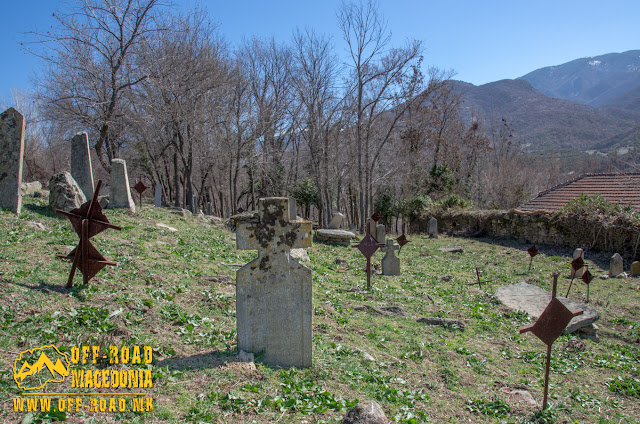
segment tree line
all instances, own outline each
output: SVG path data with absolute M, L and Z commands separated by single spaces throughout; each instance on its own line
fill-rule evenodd
M 294 196 L 302 213 L 325 226 L 337 210 L 362 231 L 369 215 L 375 211 L 382 213 L 388 225 L 399 218 L 409 218 L 423 207 L 437 201 L 458 205 L 470 201 L 489 207 L 514 207 L 543 186 L 556 182 L 560 174 L 558 165 L 545 160 L 542 176 L 538 171 L 543 164 L 524 156 L 505 119 L 462 118 L 463 99 L 451 79 L 454 73 L 423 64 L 423 43 L 413 39 L 402 45 L 391 45 L 391 33 L 374 0 L 343 3 L 336 12 L 336 23 L 342 37 L 338 41 L 309 29 L 296 29 L 287 43 L 254 37 L 231 47 L 203 11 L 180 12 L 156 0 L 77 0 L 56 16 L 58 27 L 47 33 L 33 33 L 27 48 L 42 58 L 43 70 L 37 79 L 36 92 L 23 99 L 29 122 L 27 171 L 36 176 L 65 168 L 68 140 L 76 131 L 88 131 L 100 172 L 108 175 L 113 158 L 126 158 L 132 174 L 143 175 L 153 183 L 161 182 L 166 202 L 185 209 L 210 203 L 214 215 L 229 216 L 241 209 L 255 209 L 258 198 L 268 196 Z M 336 43 L 347 51 L 346 61 L 338 58 Z

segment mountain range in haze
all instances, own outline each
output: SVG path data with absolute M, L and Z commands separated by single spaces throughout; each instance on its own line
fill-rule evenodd
M 560 65 L 541 68 L 514 80 L 502 80 L 478 86 L 454 80 L 455 90 L 463 94 L 463 114 L 468 119 L 475 117 L 484 118 L 487 125 L 499 122 L 504 118 L 524 149 L 529 152 L 572 151 L 609 153 L 614 149 L 619 155 L 640 147 L 640 49 L 620 53 L 612 53 L 594 57 L 578 59 Z

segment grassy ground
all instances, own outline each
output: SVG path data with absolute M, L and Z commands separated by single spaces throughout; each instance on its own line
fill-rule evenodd
M 234 270 L 254 257 L 255 252 L 235 250 L 234 234 L 196 218 L 146 206 L 134 216 L 121 211 L 105 211 L 112 223 L 124 227 L 122 231 L 109 230 L 93 238 L 98 251 L 119 266 L 104 268 L 88 286 L 82 286 L 79 272 L 72 290 L 64 289 L 71 263 L 56 258 L 78 242 L 67 220 L 54 217 L 42 199 L 25 198 L 21 217 L 0 213 L 0 420 L 6 422 L 45 422 L 55 416 L 74 422 L 339 423 L 349 407 L 360 400 L 377 399 L 391 421 L 409 423 L 524 423 L 640 423 L 640 292 L 638 279 L 594 279 L 590 298 L 601 314 L 598 342 L 562 335 L 554 344 L 550 383 L 551 408 L 544 413 L 518 398 L 514 391 L 527 390 L 541 404 L 545 346 L 531 334 L 518 335 L 518 328 L 530 321 L 526 314 L 506 310 L 491 296 L 496 288 L 524 280 L 549 290 L 552 271 L 561 270 L 560 293 L 564 295 L 568 282 L 570 249 L 542 248 L 529 274 L 526 246 L 483 239 L 408 237 L 413 241 L 401 250 L 402 276 L 393 277 L 373 276 L 371 291 L 364 290 L 367 280 L 361 269 L 364 262 L 356 249 L 314 243 L 309 252 L 313 274 L 313 367 L 302 370 L 273 368 L 257 361 L 255 365 L 236 359 Z M 52 343 L 68 354 L 72 346 L 153 346 L 154 364 L 130 366 L 153 370 L 153 388 L 144 389 L 153 399 L 153 412 L 80 412 L 27 414 L 13 412 L 13 400 L 22 393 L 13 379 L 13 362 L 22 351 Z M 432 316 L 459 319 L 465 322 L 466 330 L 429 326 L 415 319 Z M 586 261 L 595 275 L 604 274 L 605 256 L 587 255 Z M 400 306 L 408 316 L 384 316 L 369 307 Z M 491 282 L 482 288 L 465 285 L 475 280 L 476 265 Z M 575 281 L 571 297 L 584 300 L 587 286 Z M 463 253 L 442 253 L 436 248 L 455 244 L 465 248 Z M 63 383 L 49 383 L 48 390 L 70 390 L 69 378 Z M 73 367 L 111 368 L 115 366 L 100 364 Z M 28 222 L 42 223 L 44 230 L 33 229 Z M 156 226 L 157 222 L 173 227 L 176 231 Z M 379 262 L 383 253 L 377 253 L 374 262 Z

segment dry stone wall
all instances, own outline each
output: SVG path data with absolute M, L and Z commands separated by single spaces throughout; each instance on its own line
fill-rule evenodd
M 515 210 L 494 210 L 490 211 L 476 210 L 449 210 L 435 213 L 429 212 L 411 222 L 410 228 L 413 233 L 427 233 L 429 217 L 436 216 L 440 232 L 466 236 L 484 236 L 505 239 L 513 239 L 525 243 L 546 244 L 576 248 L 580 247 L 595 251 L 618 252 L 626 259 L 631 260 L 640 258 L 640 224 L 629 222 L 611 222 L 597 218 L 581 217 L 576 219 L 555 213 L 525 213 Z

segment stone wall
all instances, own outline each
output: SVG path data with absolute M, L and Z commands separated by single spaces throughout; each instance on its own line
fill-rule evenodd
M 595 217 L 569 217 L 565 215 L 544 213 L 530 213 L 514 210 L 505 211 L 501 210 L 450 210 L 433 213 L 438 220 L 438 232 L 466 236 L 485 236 L 506 239 L 514 239 L 524 243 L 548 244 L 575 248 L 580 247 L 595 251 L 618 252 L 628 260 L 638 260 L 640 256 L 640 223 L 623 222 L 617 221 L 611 222 Z M 413 233 L 427 233 L 427 224 L 431 214 L 425 213 L 419 218 L 412 221 L 410 228 Z

